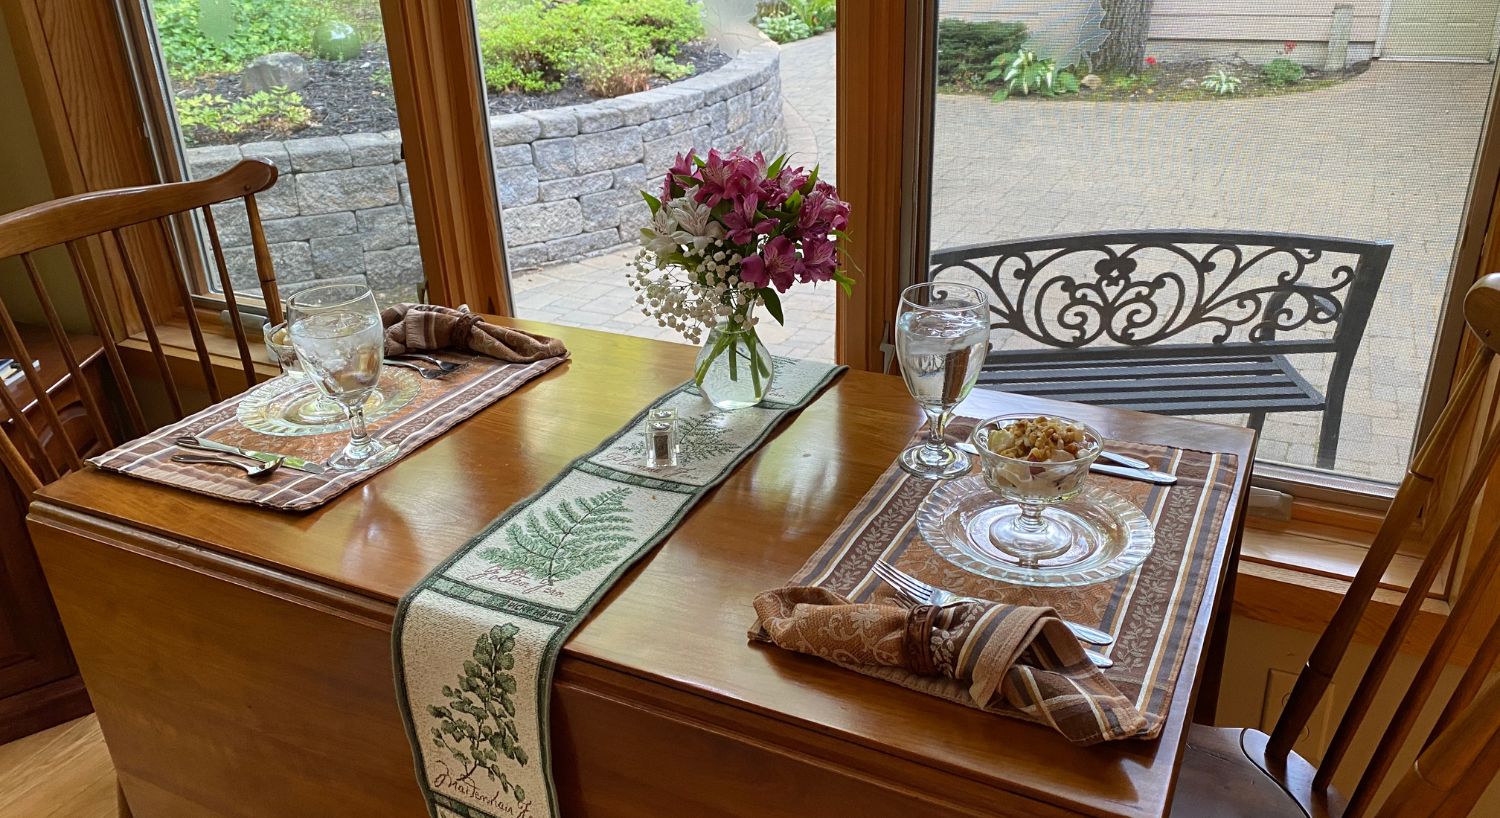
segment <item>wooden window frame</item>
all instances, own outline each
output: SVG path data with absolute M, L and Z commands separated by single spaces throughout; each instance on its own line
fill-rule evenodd
M 476 310 L 509 316 L 512 308 L 500 235 L 500 212 L 490 157 L 489 135 L 475 26 L 469 3 L 379 0 L 391 56 L 392 76 L 419 244 L 431 300 L 447 304 L 467 303 Z M 95 3 L 10 0 L 3 8 L 55 191 L 60 195 L 181 180 L 185 174 L 165 93 L 169 87 L 156 60 L 142 0 Z M 157 262 L 141 266 L 163 273 L 147 287 L 150 306 L 164 315 L 180 313 L 173 284 L 165 277 L 172 268 L 168 247 L 144 245 L 133 249 Z M 118 253 L 94 241 L 85 259 L 89 274 L 113 292 L 124 294 Z M 189 265 L 190 283 L 197 279 L 200 310 L 216 326 L 223 299 L 208 293 L 200 252 L 182 252 Z M 114 310 L 109 318 L 122 339 L 141 330 L 139 318 L 127 307 Z M 185 219 L 179 225 L 179 241 L 196 245 L 196 232 Z

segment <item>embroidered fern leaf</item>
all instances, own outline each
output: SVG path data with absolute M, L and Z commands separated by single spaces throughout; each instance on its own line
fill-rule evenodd
M 453 777 L 454 783 L 466 782 L 481 770 L 520 803 L 525 800 L 523 788 L 512 783 L 500 768 L 502 756 L 523 766 L 528 764 L 529 756 L 519 744 L 519 735 L 515 723 L 517 681 L 508 671 L 514 667 L 514 651 L 519 628 L 511 624 L 495 626 L 479 635 L 472 653 L 472 660 L 463 661 L 463 675 L 458 677 L 458 687 L 443 685 L 442 693 L 447 705 L 428 705 L 428 713 L 440 724 L 429 731 L 434 747 L 447 750 L 463 769 Z
M 565 499 L 541 512 L 529 511 L 522 522 L 513 521 L 505 530 L 506 546 L 482 549 L 480 557 L 500 566 L 521 571 L 549 585 L 609 564 L 617 551 L 636 542 L 631 533 L 631 517 L 625 502 L 630 495 L 630 489 L 621 487 L 608 490 L 592 497 Z

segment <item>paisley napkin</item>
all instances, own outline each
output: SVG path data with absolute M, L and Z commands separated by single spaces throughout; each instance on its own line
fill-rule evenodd
M 772 642 L 785 649 L 811 654 L 840 664 L 894 666 L 927 676 L 940 675 L 964 683 L 973 702 L 983 709 L 1018 711 L 1049 725 L 1074 743 L 1084 745 L 1139 736 L 1148 729 L 1144 715 L 1091 663 L 1074 636 L 1051 608 L 965 602 L 946 606 L 918 606 L 908 609 L 890 605 L 855 603 L 826 588 L 802 586 L 765 591 L 752 604 Z
M 470 352 L 513 363 L 529 363 L 565 355 L 568 351 L 559 339 L 483 322 L 481 316 L 469 312 L 465 305 L 457 309 L 435 305 L 414 304 L 399 304 L 387 308 L 381 313 L 385 329 L 386 356 L 402 355 L 411 351 L 447 349 L 462 352 Z

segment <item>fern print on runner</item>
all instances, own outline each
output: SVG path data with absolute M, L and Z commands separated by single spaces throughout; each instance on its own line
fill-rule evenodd
M 428 712 L 439 723 L 429 731 L 433 746 L 448 752 L 462 768 L 436 777 L 433 783 L 474 795 L 480 786 L 474 775 L 482 771 L 490 782 L 496 783 L 519 804 L 526 802 L 525 788 L 512 783 L 501 767 L 501 757 L 525 767 L 529 754 L 519 745 L 520 737 L 515 723 L 517 682 L 513 674 L 517 628 L 514 624 L 495 625 L 477 638 L 471 660 L 464 661 L 457 687 L 443 685 L 442 692 L 447 704 L 427 706 Z
M 617 552 L 635 542 L 630 533 L 631 514 L 625 504 L 632 490 L 620 486 L 586 498 L 564 499 L 539 514 L 535 509 L 527 513 L 524 522 L 514 520 L 505 530 L 506 545 L 483 549 L 478 556 L 496 565 L 521 572 L 549 586 L 611 563 Z

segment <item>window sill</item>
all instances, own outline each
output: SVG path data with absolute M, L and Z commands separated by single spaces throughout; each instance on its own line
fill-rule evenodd
M 1251 519 L 1243 535 L 1235 590 L 1234 613 L 1256 620 L 1319 634 L 1327 626 L 1365 556 L 1374 533 L 1371 526 L 1352 528 L 1299 520 L 1279 522 Z M 1375 645 L 1383 636 L 1421 564 L 1422 556 L 1397 552 L 1355 634 L 1356 641 Z M 1446 619 L 1449 606 L 1442 591 L 1447 585 L 1447 566 L 1438 576 L 1402 646 L 1403 653 L 1423 654 Z M 1460 645 L 1455 661 L 1467 661 L 1476 645 Z

